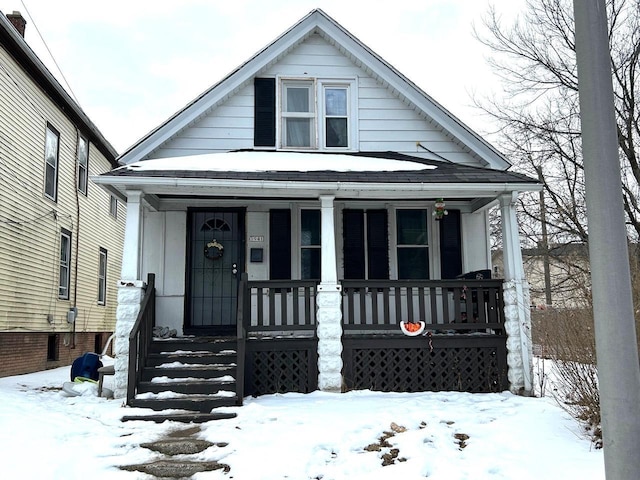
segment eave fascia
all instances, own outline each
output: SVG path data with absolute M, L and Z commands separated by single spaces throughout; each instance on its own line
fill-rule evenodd
M 126 190 L 139 190 L 147 194 L 161 195 L 165 194 L 174 195 L 178 194 L 191 195 L 211 195 L 213 190 L 217 196 L 251 197 L 259 196 L 314 197 L 320 193 L 335 195 L 337 199 L 343 197 L 376 198 L 412 198 L 416 196 L 448 196 L 461 198 L 494 197 L 507 193 L 532 192 L 541 190 L 542 185 L 535 183 L 468 183 L 462 184 L 440 183 L 389 183 L 339 182 L 310 182 L 258 180 L 205 179 L 158 177 L 131 177 L 102 175 L 91 179 L 97 184 L 117 189 L 125 195 Z

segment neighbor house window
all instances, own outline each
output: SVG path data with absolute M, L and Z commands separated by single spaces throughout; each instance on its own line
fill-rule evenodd
M 99 260 L 98 283 L 98 305 L 106 305 L 106 289 L 107 267 L 107 250 L 103 248 L 100 248 L 99 253 Z
M 59 299 L 69 299 L 70 276 L 71 266 L 71 232 L 62 228 L 60 237 L 59 278 Z
M 398 279 L 429 279 L 429 254 L 427 222 L 428 217 L 426 209 L 401 209 L 396 211 L 397 237 L 396 236 L 397 255 Z
M 47 123 L 45 138 L 45 195 L 54 201 L 57 201 L 58 166 L 59 152 L 59 142 L 60 136 L 58 131 Z
M 305 80 L 283 79 L 280 85 L 280 144 L 281 148 L 305 149 L 342 150 L 355 147 L 355 97 L 355 80 L 345 80 L 323 79 Z M 269 92 L 270 84 L 265 80 L 258 83 L 255 90 L 256 114 L 260 120 L 256 125 L 256 145 L 268 146 L 270 123 L 270 110 L 262 104 L 270 102 Z
M 117 218 L 118 206 L 117 198 L 111 194 L 110 199 L 110 201 L 109 212 L 112 217 Z
M 78 191 L 82 192 L 85 195 L 87 195 L 88 181 L 88 153 L 89 145 L 86 137 L 79 134 L 78 138 L 77 153 L 77 185 Z
M 320 210 L 301 210 L 300 215 L 300 249 L 301 279 L 305 280 L 310 279 L 320 279 L 321 273 L 321 221 Z

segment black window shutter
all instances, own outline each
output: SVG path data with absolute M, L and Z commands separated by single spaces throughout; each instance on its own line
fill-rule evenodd
M 291 279 L 291 213 L 289 209 L 270 209 L 269 232 L 269 257 L 270 279 L 277 280 L 284 280 Z
M 388 232 L 387 211 L 383 209 L 379 210 L 367 210 L 367 242 L 369 279 L 389 279 L 389 260 L 388 237 Z
M 344 266 L 344 279 L 365 279 L 365 273 L 364 229 L 364 211 L 353 209 L 343 209 L 343 244 Z
M 275 87 L 275 78 L 254 78 L 254 146 L 269 147 L 275 147 L 276 114 Z
M 443 216 L 439 222 L 440 226 L 440 252 L 441 274 L 441 279 L 453 279 L 462 273 L 462 254 L 460 216 L 460 210 L 448 210 L 448 215 Z

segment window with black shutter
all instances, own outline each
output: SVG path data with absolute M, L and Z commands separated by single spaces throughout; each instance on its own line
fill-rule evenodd
M 344 209 L 343 214 L 343 241 L 344 279 L 389 279 L 388 237 L 387 216 L 386 210 Z
M 276 143 L 276 87 L 275 78 L 254 78 L 254 146 L 259 147 L 275 147 Z
M 291 211 L 288 209 L 270 209 L 269 230 L 269 256 L 270 278 L 274 280 L 284 280 L 291 279 Z
M 460 210 L 448 210 L 448 214 L 442 217 L 439 222 L 440 228 L 440 252 L 441 274 L 441 279 L 453 279 L 462 273 L 462 250 L 461 243 Z

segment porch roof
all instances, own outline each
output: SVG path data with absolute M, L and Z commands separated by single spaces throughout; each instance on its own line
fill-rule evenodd
M 135 189 L 153 194 L 226 195 L 257 195 L 256 189 L 265 196 L 314 196 L 320 193 L 332 193 L 338 197 L 379 198 L 407 198 L 419 192 L 432 196 L 453 195 L 465 198 L 484 197 L 507 192 L 540 190 L 541 186 L 537 180 L 518 173 L 424 159 L 395 152 L 361 152 L 325 153 L 241 150 L 228 152 L 140 161 L 92 178 L 96 182 L 124 196 L 126 190 Z

